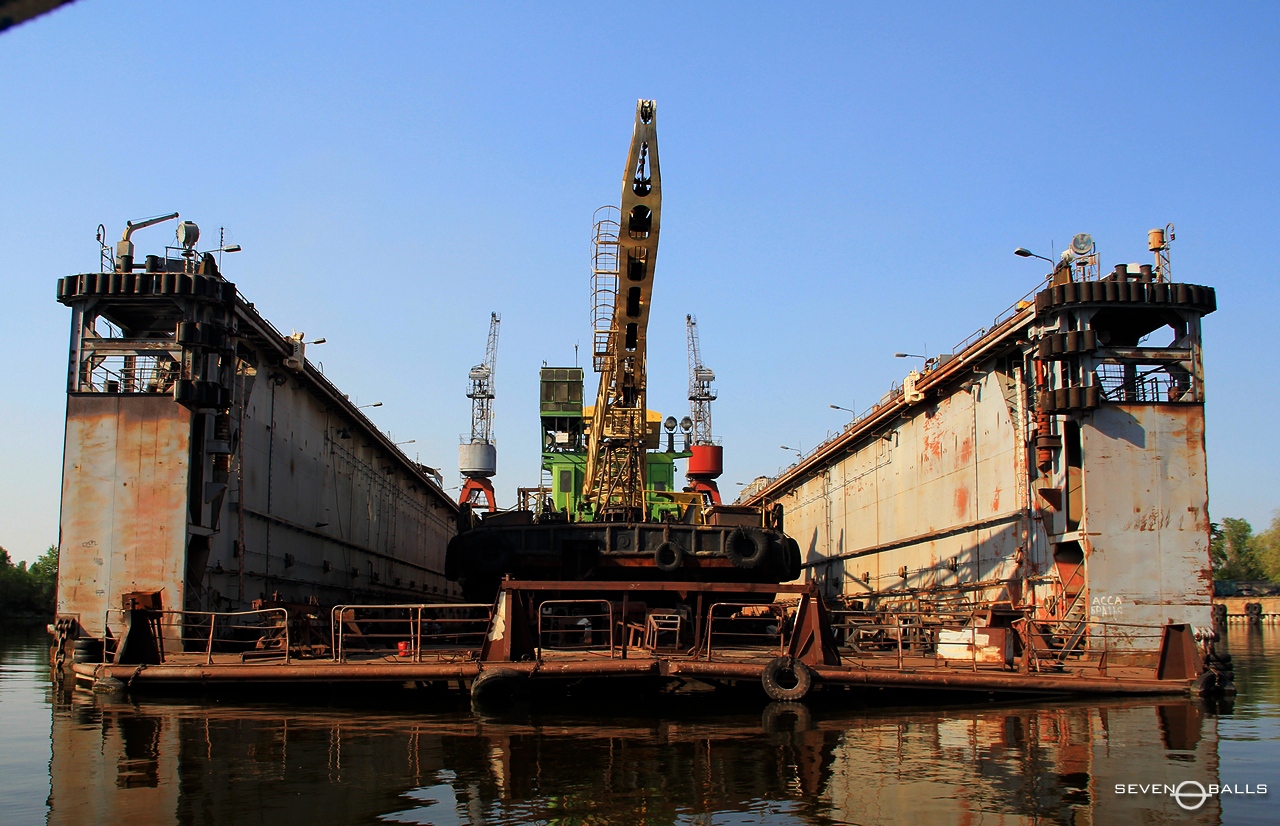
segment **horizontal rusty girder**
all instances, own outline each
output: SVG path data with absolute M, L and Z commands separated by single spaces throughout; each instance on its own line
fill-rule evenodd
M 990 671 L 967 672 L 956 670 L 934 669 L 929 671 L 895 670 L 881 668 L 810 666 L 822 682 L 879 687 L 912 687 L 963 690 L 986 690 L 1008 692 L 1063 693 L 1166 694 L 1185 694 L 1190 692 L 1193 681 L 1108 677 L 1089 677 L 1074 675 L 1053 676 Z
M 607 592 L 631 593 L 638 592 L 721 593 L 769 593 L 802 594 L 810 592 L 815 587 L 809 584 L 733 583 L 666 580 L 647 582 L 638 581 L 524 580 L 505 580 L 500 584 L 503 590 L 539 592 L 554 591 L 602 593 Z
M 157 665 L 139 669 L 135 666 L 76 664 L 73 668 L 78 676 L 96 679 L 112 677 L 125 682 L 145 683 L 158 682 L 172 683 L 326 682 L 391 681 L 473 679 L 481 670 L 476 662 L 432 663 L 345 663 L 327 662 L 317 663 L 302 661 L 291 664 L 243 664 Z
M 402 663 L 357 663 L 331 664 L 151 666 L 139 671 L 133 666 L 76 664 L 76 674 L 88 678 L 113 678 L 141 683 L 361 682 L 392 682 L 418 680 L 470 680 L 481 674 L 481 664 L 470 662 L 427 664 L 406 662 Z M 1065 693 L 1169 695 L 1190 693 L 1192 680 L 1161 680 L 1136 678 L 1033 675 L 994 671 L 910 670 L 857 666 L 848 667 L 810 666 L 821 683 L 832 685 L 1026 693 Z M 593 658 L 588 660 L 497 663 L 490 666 L 516 671 L 535 679 L 580 678 L 584 677 L 617 678 L 654 676 L 711 679 L 758 680 L 768 660 L 729 662 L 674 659 L 616 659 Z

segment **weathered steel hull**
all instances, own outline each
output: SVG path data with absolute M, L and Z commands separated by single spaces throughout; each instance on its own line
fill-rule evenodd
M 1089 638 L 1106 634 L 1108 651 L 1150 657 L 1160 642 L 1150 628 L 1176 622 L 1209 629 L 1211 588 L 1200 319 L 1215 307 L 1212 289 L 1191 285 L 1126 281 L 1120 272 L 1103 280 L 1051 287 L 947 358 L 933 362 L 834 439 L 745 498 L 745 504 L 781 503 L 789 531 L 801 542 L 808 577 L 821 580 L 829 596 L 874 609 L 968 612 L 1003 606 L 1021 612 L 1073 647 L 1087 648 Z M 1174 341 L 1166 347 L 1140 346 L 1163 327 Z

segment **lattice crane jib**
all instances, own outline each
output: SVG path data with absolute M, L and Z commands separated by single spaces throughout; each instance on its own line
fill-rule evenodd
M 590 431 L 584 485 L 584 501 L 594 510 L 593 517 L 606 520 L 643 520 L 645 512 L 646 465 L 645 442 L 646 412 L 646 335 L 659 233 L 661 194 L 656 126 L 656 102 L 642 99 L 637 105 L 633 135 L 623 180 L 618 243 L 619 275 L 608 345 L 601 361 L 601 379 Z
M 687 314 L 686 319 L 688 348 L 689 380 L 688 396 L 693 425 L 692 432 L 692 443 L 698 445 L 712 445 L 711 404 L 717 397 L 711 385 L 715 378 L 714 372 L 705 366 L 702 361 L 697 323 L 696 317 Z
M 496 393 L 496 358 L 499 334 L 500 316 L 495 311 L 491 317 L 484 361 L 471 369 L 469 374 L 470 388 L 466 396 L 472 400 L 472 418 L 471 439 L 472 443 L 492 443 L 493 429 L 493 403 Z

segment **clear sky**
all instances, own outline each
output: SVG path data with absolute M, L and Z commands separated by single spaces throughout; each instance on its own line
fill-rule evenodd
M 1217 286 L 1220 310 L 1205 320 L 1211 517 L 1244 516 L 1261 528 L 1280 501 L 1277 485 L 1277 260 L 1268 245 L 1277 229 L 1280 4 L 1204 4 L 712 4 L 145 2 L 82 0 L 0 36 L 0 545 L 26 560 L 57 540 L 69 312 L 53 299 L 57 277 L 98 268 L 97 224 L 117 238 L 126 221 L 173 210 L 244 247 L 223 270 L 276 326 L 329 340 L 307 352 L 352 399 L 385 402 L 371 417 L 456 485 L 457 442 L 470 425 L 465 373 L 482 358 L 490 310 L 503 314 L 496 399 L 500 505 L 538 479 L 537 371 L 541 363 L 573 364 L 575 342 L 589 351 L 589 241 L 592 210 L 617 201 L 637 97 L 657 99 L 665 208 L 650 331 L 650 405 L 666 414 L 687 412 L 684 314 L 698 315 L 705 361 L 718 375 L 713 424 L 726 445 L 725 490 L 788 463 L 782 444 L 809 449 L 847 421 L 828 404 L 866 408 L 909 368 L 893 351 L 944 352 L 1037 284 L 1043 268 L 1010 252 L 1019 245 L 1049 256 L 1082 230 L 1095 236 L 1104 264 L 1147 260 L 1146 229 L 1176 223 L 1172 270 L 1178 280 Z M 170 229 L 139 232 L 139 253 L 158 251 Z

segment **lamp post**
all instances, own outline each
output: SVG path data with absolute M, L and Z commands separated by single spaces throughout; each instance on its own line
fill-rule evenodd
M 356 409 L 376 408 L 383 406 L 383 402 L 379 401 L 379 402 L 368 404 L 362 405 L 358 405 Z
M 1053 259 L 1036 254 L 1025 248 L 1021 247 L 1014 250 L 1014 255 L 1025 258 L 1035 258 L 1054 264 Z
M 803 452 L 796 448 L 783 445 L 779 447 L 781 449 L 793 452 L 797 454 L 798 459 L 803 458 Z
M 856 418 L 857 414 L 855 410 L 849 408 L 834 404 L 829 404 L 829 408 L 851 413 L 852 417 Z

